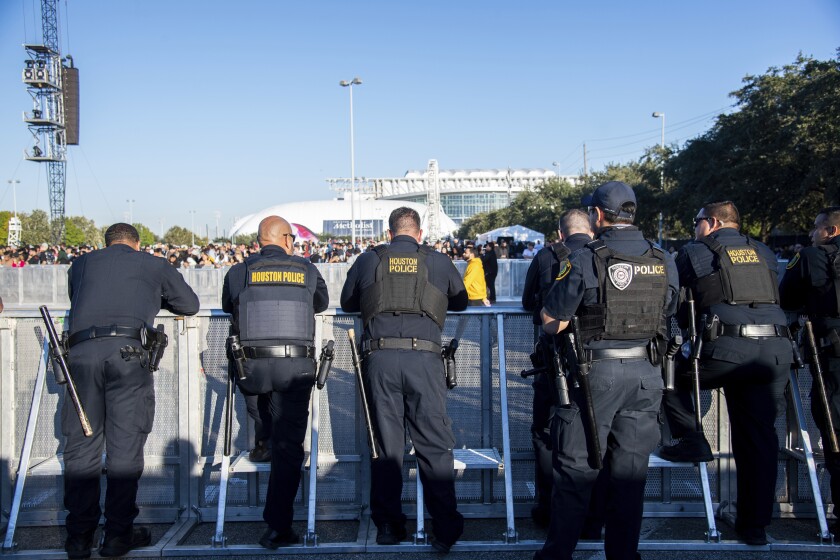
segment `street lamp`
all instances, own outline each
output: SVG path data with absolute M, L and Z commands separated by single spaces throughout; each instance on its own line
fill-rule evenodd
M 137 201 L 131 199 L 127 199 L 126 201 L 129 205 L 129 222 L 127 222 L 131 225 L 133 225 L 133 203 Z
M 16 204 L 16 185 L 20 184 L 20 180 L 8 180 L 7 182 L 11 185 L 13 192 L 13 203 L 14 215 L 9 219 L 8 230 L 7 245 L 11 247 L 17 247 L 20 243 L 20 237 L 22 229 L 20 220 L 17 215 Z
M 560 178 L 560 163 L 556 161 L 552 161 L 552 166 L 557 168 L 557 173 L 558 181 Z
M 652 115 L 653 118 L 662 118 L 661 129 L 661 147 L 664 151 L 665 128 L 665 113 L 659 112 L 653 112 Z
M 350 96 L 350 146 L 351 168 L 351 241 L 353 247 L 355 248 L 356 240 L 355 213 L 355 165 L 354 142 L 353 98 L 353 86 L 363 84 L 359 77 L 355 77 L 350 81 L 343 80 L 339 82 L 340 86 L 349 88 Z
M 195 210 L 190 210 L 188 211 L 191 215 L 191 247 L 196 245 L 195 244 L 195 234 L 194 232 L 195 228 L 194 224 L 194 220 L 196 212 Z
M 661 155 L 662 159 L 660 173 L 660 186 L 664 193 L 665 188 L 664 177 L 664 160 L 665 154 L 664 150 L 665 128 L 665 113 L 661 112 L 652 112 L 652 118 L 662 118 L 661 125 Z M 660 246 L 662 243 L 663 217 L 661 211 L 659 214 L 659 226 L 658 239 Z

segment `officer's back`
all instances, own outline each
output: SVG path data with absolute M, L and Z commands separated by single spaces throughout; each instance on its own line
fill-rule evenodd
M 199 301 L 196 295 L 184 282 L 179 272 L 163 260 L 122 243 L 115 243 L 105 248 L 85 254 L 76 259 L 68 271 L 69 293 L 71 299 L 72 315 L 71 334 L 88 328 L 115 325 L 139 328 L 152 324 L 158 312 L 163 308 L 176 314 L 193 315 L 199 310 Z
M 380 313 L 372 317 L 365 327 L 364 339 L 374 339 L 390 337 L 403 338 L 415 338 L 441 344 L 441 328 L 431 316 L 411 313 Z M 428 282 L 441 292 L 449 297 L 448 310 L 463 310 L 466 306 L 467 298 L 461 277 L 449 258 L 445 254 L 430 250 L 424 259 L 428 274 Z M 376 272 L 382 259 L 375 250 L 361 254 L 348 274 L 341 297 L 342 308 L 347 311 L 356 311 L 361 309 L 361 295 L 371 288 L 376 282 Z M 416 240 L 407 235 L 396 235 L 388 247 L 389 253 L 417 253 L 421 250 Z

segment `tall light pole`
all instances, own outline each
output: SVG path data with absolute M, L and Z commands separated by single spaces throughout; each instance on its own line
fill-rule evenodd
M 359 77 L 355 77 L 350 81 L 343 80 L 339 82 L 340 86 L 349 88 L 350 96 L 350 147 L 351 169 L 351 242 L 355 249 L 356 239 L 355 214 L 355 165 L 354 142 L 353 96 L 353 86 L 363 84 Z
M 660 143 L 662 162 L 661 160 L 660 179 L 660 186 L 664 193 L 665 188 L 664 177 L 664 160 L 665 154 L 664 150 L 665 128 L 665 113 L 661 112 L 652 112 L 652 118 L 661 118 L 661 145 Z M 659 230 L 658 241 L 661 246 L 662 243 L 663 216 L 660 211 L 659 218 Z
M 16 185 L 20 184 L 20 180 L 8 180 L 7 182 L 11 185 L 13 192 L 13 205 L 14 215 L 10 218 L 8 226 L 8 232 L 7 245 L 11 247 L 17 247 L 20 243 L 20 237 L 22 230 L 21 223 L 17 215 L 16 202 Z
M 552 161 L 552 166 L 557 168 L 557 175 L 559 181 L 560 179 L 560 163 L 556 161 Z
M 195 231 L 194 220 L 196 212 L 195 210 L 188 210 L 191 215 L 191 246 L 195 246 Z
M 217 210 L 217 211 L 214 212 L 215 219 L 216 221 L 215 238 L 219 240 L 219 221 L 221 216 L 221 212 Z
M 127 222 L 131 225 L 133 225 L 133 203 L 136 202 L 134 199 L 127 199 L 126 201 L 129 205 L 129 222 Z

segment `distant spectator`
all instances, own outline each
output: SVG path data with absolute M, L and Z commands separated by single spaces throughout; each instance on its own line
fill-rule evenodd
M 490 302 L 487 298 L 487 289 L 483 266 L 479 258 L 473 245 L 469 244 L 464 248 L 463 256 L 468 263 L 464 276 L 464 282 L 467 292 L 469 306 L 489 306 Z
M 526 259 L 533 259 L 536 253 L 535 246 L 533 242 L 528 242 L 527 247 L 523 250 L 522 257 Z
M 487 298 L 491 304 L 496 302 L 496 295 L 495 284 L 498 273 L 498 264 L 495 249 L 495 244 L 490 240 L 485 246 L 481 256 L 487 290 Z

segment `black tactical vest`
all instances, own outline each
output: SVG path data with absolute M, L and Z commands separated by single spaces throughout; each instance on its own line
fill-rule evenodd
M 719 303 L 735 305 L 774 304 L 779 302 L 776 262 L 767 262 L 749 237 L 744 236 L 745 244 L 723 246 L 719 241 L 710 237 L 700 239 L 716 256 L 713 266 L 717 271 L 697 280 L 695 291 L 699 308 L 704 309 Z
M 383 245 L 374 249 L 381 261 L 375 270 L 375 282 L 370 288 L 362 292 L 360 304 L 363 322 L 365 327 L 373 317 L 381 313 L 407 313 L 422 314 L 431 318 L 442 330 L 445 320 L 449 297 L 429 281 L 426 260 L 430 250 L 429 246 L 419 245 L 417 252 L 395 252 Z
M 808 298 L 806 304 L 806 313 L 811 317 L 840 318 L 840 257 L 837 244 L 832 243 L 817 246 L 820 250 L 824 251 L 827 259 L 827 269 L 828 279 L 822 286 L 813 286 L 813 289 L 808 291 Z
M 581 335 L 584 342 L 596 339 L 621 340 L 652 339 L 658 335 L 664 336 L 666 332 L 665 315 L 669 287 L 663 250 L 652 245 L 641 257 L 616 253 L 601 240 L 596 240 L 585 246 L 593 251 L 599 287 L 598 303 L 582 306 L 580 311 Z
M 244 346 L 254 345 L 261 346 L 283 343 L 311 344 L 314 340 L 315 326 L 313 301 L 316 282 L 306 264 L 292 260 L 262 259 L 252 264 L 246 263 L 246 286 L 239 296 L 237 324 L 241 341 Z

